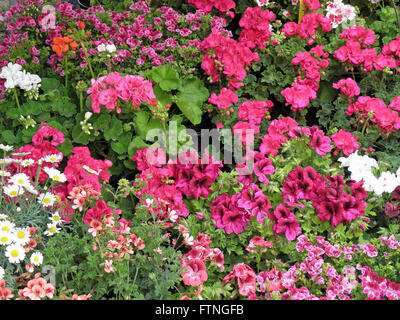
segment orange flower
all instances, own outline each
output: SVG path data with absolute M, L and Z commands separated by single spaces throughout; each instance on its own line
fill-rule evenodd
M 55 37 L 53 40 L 54 44 L 52 47 L 53 51 L 54 51 L 58 54 L 56 55 L 60 55 L 65 52 L 68 52 L 70 46 L 72 50 L 74 50 L 79 46 L 75 41 L 74 43 L 74 38 L 66 36 L 62 37 Z
M 81 29 L 85 28 L 85 22 L 81 21 L 80 20 L 77 24 L 78 28 Z

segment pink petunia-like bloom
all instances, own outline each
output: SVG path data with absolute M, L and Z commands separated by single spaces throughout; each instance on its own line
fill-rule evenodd
M 280 234 L 285 233 L 286 238 L 292 242 L 297 236 L 301 234 L 301 229 L 295 215 L 284 205 L 280 203 L 273 213 L 269 215 L 272 220 L 276 222 L 273 226 L 273 232 L 276 234 Z
M 357 150 L 358 150 L 359 146 L 358 142 L 355 141 L 359 138 L 355 136 L 350 132 L 346 132 L 345 130 L 341 129 L 340 128 L 339 132 L 332 135 L 331 138 L 335 146 L 340 150 L 342 150 L 345 155 L 348 156 Z
M 320 156 L 324 156 L 329 152 L 333 149 L 332 148 L 330 144 L 331 143 L 331 139 L 327 136 L 325 136 L 324 132 L 316 127 L 312 127 L 310 128 L 311 132 L 311 147 L 317 151 L 317 152 Z
M 247 265 L 243 263 L 239 263 L 234 266 L 231 273 L 225 276 L 222 282 L 223 285 L 228 282 L 232 282 L 236 278 L 238 282 L 239 289 L 239 293 L 244 296 L 248 296 L 249 297 L 254 295 L 256 291 L 256 275 L 252 268 Z
M 189 286 L 193 286 L 196 287 L 207 281 L 208 277 L 206 270 L 206 267 L 204 263 L 201 259 L 195 258 L 196 259 L 185 260 L 182 266 L 183 271 L 184 270 L 181 274 L 184 283 Z

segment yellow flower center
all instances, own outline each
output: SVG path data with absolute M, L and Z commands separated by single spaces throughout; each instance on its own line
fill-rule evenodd
M 11 251 L 11 256 L 15 258 L 16 257 L 19 255 L 19 251 L 15 249 Z
M 2 231 L 10 231 L 10 228 L 7 226 L 3 226 L 2 229 Z
M 56 161 L 56 158 L 55 157 L 51 157 L 50 160 L 50 161 L 54 161 L 52 162 Z
M 35 263 L 36 262 L 40 261 L 39 260 L 39 259 L 36 255 L 34 258 Z
M 8 237 L 4 236 L 0 239 L 1 242 L 6 243 L 8 241 Z
M 55 233 L 56 231 L 56 227 L 52 227 L 48 230 L 52 233 Z
M 42 201 L 46 204 L 49 204 L 51 200 L 48 198 L 46 198 Z
M 20 230 L 17 234 L 17 237 L 21 239 L 23 239 L 25 236 L 25 232 L 21 231 Z
M 53 176 L 54 180 L 60 180 L 60 177 L 57 175 L 55 175 Z
M 60 219 L 60 217 L 58 216 L 54 216 L 53 219 L 55 221 L 59 221 Z
M 14 190 L 10 192 L 11 197 L 12 196 L 16 196 L 18 194 L 17 191 Z
M 23 179 L 19 179 L 18 182 L 19 184 L 23 184 L 24 182 L 24 180 Z

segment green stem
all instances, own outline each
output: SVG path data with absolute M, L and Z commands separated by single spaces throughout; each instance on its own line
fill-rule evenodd
M 21 115 L 22 115 L 21 107 L 18 99 L 17 89 L 14 87 L 14 95 L 17 105 L 18 108 Z
M 394 8 L 396 16 L 398 28 L 400 29 L 400 21 L 399 14 L 397 9 L 397 5 L 396 7 L 394 0 L 391 0 L 392 7 Z
M 298 24 L 300 24 L 302 20 L 302 18 L 304 14 L 303 0 L 300 0 L 299 11 Z
M 378 133 L 378 134 L 372 141 L 369 145 L 367 149 L 369 149 L 371 146 L 372 148 L 372 146 L 378 139 L 382 134 L 382 132 Z
M 80 111 L 83 112 L 83 94 L 81 90 L 80 95 Z
M 97 79 L 96 78 L 92 69 L 92 68 L 89 57 L 88 56 L 86 49 L 82 41 L 81 45 L 83 50 L 84 50 L 84 55 L 85 53 L 86 60 L 88 64 L 91 75 L 93 79 Z
M 362 129 L 361 136 L 361 141 L 363 139 L 365 130 L 367 125 L 370 118 L 369 118 L 365 120 L 365 123 Z
M 65 95 L 68 96 L 68 59 L 67 55 L 65 55 L 64 60 L 64 65 L 65 81 Z

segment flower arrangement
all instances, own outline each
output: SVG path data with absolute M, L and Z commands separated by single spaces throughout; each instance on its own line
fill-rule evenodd
M 1 15 L 0 74 L 0 299 L 37 300 L 137 299 L 142 300 L 400 300 L 400 148 L 400 67 L 399 9 L 393 1 L 287 0 L 279 2 L 246 0 L 156 1 L 134 1 L 77 8 L 65 1 L 20 0 Z

